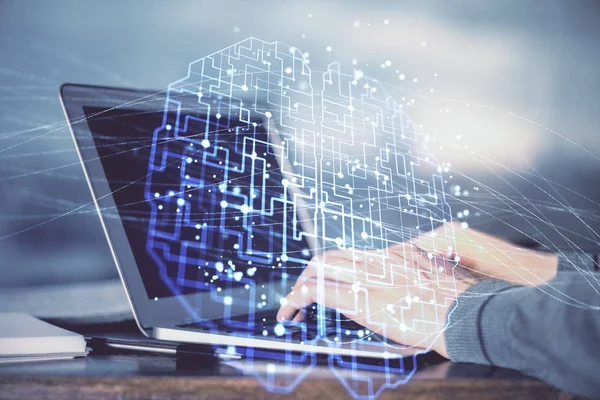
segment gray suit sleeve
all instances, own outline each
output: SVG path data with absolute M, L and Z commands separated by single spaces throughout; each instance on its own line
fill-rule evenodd
M 600 272 L 600 266 L 598 262 L 598 254 L 584 253 L 575 253 L 571 252 L 569 253 L 560 253 L 558 261 L 558 274 L 562 274 L 560 272 L 571 271 L 590 272 L 595 273 Z
M 452 361 L 478 363 L 514 369 L 543 380 L 566 391 L 591 398 L 600 398 L 600 274 L 594 273 L 594 266 L 581 264 L 576 268 L 566 268 L 574 263 L 563 256 L 560 262 L 565 264 L 559 271 L 556 278 L 544 285 L 536 287 L 514 286 L 502 281 L 488 280 L 476 284 L 460 295 L 450 308 L 445 338 L 449 356 Z

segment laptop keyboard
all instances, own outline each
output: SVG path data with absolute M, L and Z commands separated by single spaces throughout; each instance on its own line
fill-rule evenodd
M 280 324 L 276 322 L 276 311 L 270 310 L 255 313 L 253 323 L 249 323 L 241 324 L 244 328 L 231 327 L 232 323 L 223 319 L 210 321 L 212 326 L 220 327 L 219 331 L 226 333 L 236 333 L 238 334 L 249 333 L 255 336 L 263 336 L 272 340 L 276 340 L 302 342 L 314 340 L 318 335 L 317 325 L 318 317 L 316 313 L 316 309 L 310 306 L 305 309 L 306 316 L 302 324 L 291 322 L 287 322 Z M 333 322 L 326 325 L 326 336 L 331 339 L 337 338 L 343 342 L 362 339 L 375 342 L 383 342 L 384 338 L 368 330 L 361 325 L 349 319 L 341 321 L 337 324 Z M 177 326 L 181 328 L 208 331 L 212 329 L 207 326 L 207 322 L 192 322 Z

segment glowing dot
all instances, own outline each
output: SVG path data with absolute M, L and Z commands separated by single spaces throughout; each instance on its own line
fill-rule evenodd
M 368 233 L 363 231 L 361 234 L 361 236 L 363 239 L 367 239 L 369 237 Z
M 203 141 L 202 139 L 201 145 L 205 148 L 211 147 L 210 146 L 210 141 L 206 139 L 204 139 Z
M 344 243 L 343 239 L 341 237 L 337 237 L 335 240 L 335 242 L 338 246 L 342 246 Z
M 235 272 L 234 272 L 233 276 L 235 280 L 239 282 L 242 278 L 243 277 L 243 273 L 241 271 L 237 271 Z
M 220 202 L 220 206 L 223 208 L 227 208 L 228 204 L 227 201 L 224 200 Z
M 338 172 L 337 176 L 340 178 L 344 178 L 344 174 L 342 172 Z
M 156 198 L 160 197 L 160 195 L 157 191 L 154 195 L 155 199 Z
M 250 207 L 248 205 L 244 204 L 240 207 L 240 211 L 244 214 L 246 214 L 250 211 Z
M 288 260 L 288 256 L 286 254 L 282 254 L 281 257 L 281 261 L 285 261 L 284 262 Z
M 411 304 L 413 300 L 412 297 L 411 297 L 407 295 L 405 298 L 405 300 L 409 305 Z
M 164 209 L 163 208 L 163 205 L 159 205 L 158 208 L 160 210 Z
M 469 227 L 467 226 L 469 226 L 467 222 L 462 222 L 461 224 L 461 228 L 465 229 Z
M 244 85 L 241 86 L 241 89 L 244 91 L 248 91 L 248 86 L 244 84 Z
M 405 197 L 407 200 L 411 200 L 411 195 L 410 194 L 406 194 Z
M 400 74 L 399 77 L 400 80 L 405 80 L 406 76 L 404 74 Z
M 168 194 L 170 195 L 168 196 L 172 196 L 171 197 L 175 195 L 175 192 L 171 190 Z
M 360 338 L 361 338 L 365 335 L 364 334 L 363 330 L 358 330 L 357 332 L 357 336 Z
M 223 272 L 224 268 L 224 267 L 223 263 L 219 262 L 216 262 L 215 265 L 216 270 L 219 272 Z
M 331 46 L 327 46 L 326 49 L 327 52 L 331 52 L 332 51 L 332 47 Z
M 158 297 L 154 297 L 154 301 L 158 301 Z
M 181 206 L 185 205 L 185 200 L 181 198 L 180 197 L 177 201 L 177 203 L 180 207 Z
M 391 61 L 387 60 L 386 62 L 385 60 L 385 65 L 388 67 L 392 65 Z
M 267 336 L 268 335 L 268 331 L 267 330 L 263 330 L 262 332 L 263 336 Z
M 265 114 L 265 115 L 267 118 L 271 118 L 272 116 L 271 112 L 267 111 Z
M 288 302 L 287 298 L 282 297 L 281 299 L 280 297 L 280 302 L 279 300 L 281 306 L 284 306 L 288 304 Z
M 276 324 L 274 328 L 274 331 L 277 336 L 281 336 L 285 334 L 285 327 L 281 324 Z
M 169 124 L 166 125 L 166 130 L 171 130 L 172 128 L 173 127 Z
M 403 323 L 402 322 L 399 326 L 400 331 L 402 332 L 406 332 L 407 330 L 407 326 Z
M 232 303 L 232 297 L 228 296 L 225 296 L 223 300 L 223 303 L 226 305 L 231 305 Z
M 307 286 L 303 285 L 301 288 L 301 293 L 305 295 L 307 294 L 309 290 Z

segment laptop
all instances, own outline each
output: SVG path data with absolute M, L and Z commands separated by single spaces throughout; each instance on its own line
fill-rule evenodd
M 249 121 L 231 111 L 199 109 L 195 96 L 170 97 L 163 92 L 71 84 L 61 86 L 60 98 L 97 211 L 138 326 L 146 336 L 161 340 L 362 357 L 401 358 L 423 351 L 393 343 L 353 322 L 331 318 L 331 310 L 313 304 L 306 308 L 306 319 L 301 322 L 278 323 L 275 318 L 282 297 L 286 296 L 298 276 L 318 250 L 314 224 L 314 195 L 293 175 L 284 138 L 277 134 L 277 126 L 270 119 Z

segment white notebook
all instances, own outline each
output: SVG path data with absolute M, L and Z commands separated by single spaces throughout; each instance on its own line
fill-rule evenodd
M 87 355 L 86 342 L 83 336 L 47 323 L 27 314 L 19 313 L 0 313 L 0 363 L 7 362 L 32 361 L 70 358 Z

